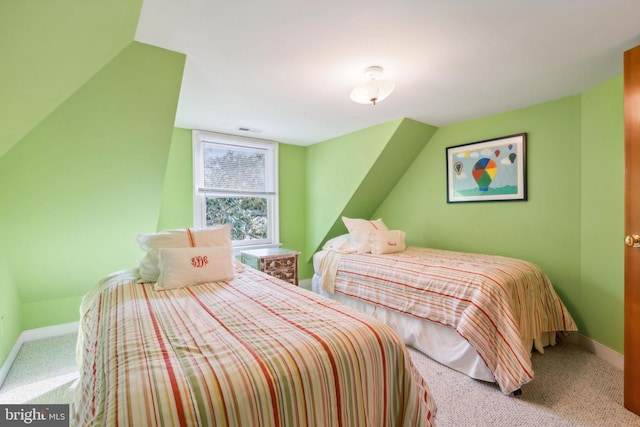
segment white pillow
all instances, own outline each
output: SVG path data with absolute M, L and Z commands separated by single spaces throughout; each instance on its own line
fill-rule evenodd
M 191 247 L 191 243 L 186 229 L 178 229 L 146 234 L 141 234 L 137 236 L 137 240 L 142 250 L 146 253 L 144 257 L 139 260 L 140 281 L 147 282 L 155 282 L 160 274 L 159 266 L 158 251 L 159 248 L 182 248 Z M 230 233 L 232 225 L 227 224 L 216 228 L 198 229 L 190 229 L 194 240 L 197 247 L 210 246 L 220 246 L 231 247 L 231 240 Z
M 230 247 L 218 246 L 216 247 L 161 248 L 158 250 L 160 274 L 155 285 L 156 290 L 174 289 L 201 283 L 214 282 L 234 279 L 235 269 L 233 261 L 233 252 Z
M 323 245 L 323 249 L 327 250 L 331 250 L 343 253 L 355 253 L 356 249 L 351 243 L 351 238 L 349 234 L 344 234 L 333 238 L 329 240 Z
M 388 229 L 381 219 L 372 220 L 356 219 L 348 218 L 343 216 L 342 219 L 351 237 L 351 243 L 355 248 L 357 253 L 370 253 L 369 234 L 371 231 L 384 230 L 388 230 Z
M 370 246 L 372 254 L 387 254 L 401 252 L 406 249 L 405 240 L 406 233 L 404 231 L 396 230 L 379 230 L 370 232 L 369 237 Z

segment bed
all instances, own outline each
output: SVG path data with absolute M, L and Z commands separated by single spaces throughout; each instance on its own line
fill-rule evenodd
M 347 426 L 431 426 L 436 409 L 426 384 L 413 365 L 405 345 L 389 327 L 358 311 L 250 268 L 234 263 L 234 278 L 171 289 L 156 289 L 153 283 L 141 283 L 138 268 L 107 276 L 83 298 L 77 356 L 81 373 L 72 408 L 73 425 L 86 426 L 117 425 L 142 426 Z
M 384 322 L 394 329 L 407 345 L 415 348 L 441 363 L 476 379 L 497 383 L 504 394 L 520 394 L 522 386 L 533 379 L 534 374 L 531 361 L 532 346 L 544 353 L 544 346 L 555 343 L 556 337 L 577 329 L 574 321 L 555 291 L 547 275 L 535 264 L 514 258 L 414 247 L 402 247 L 389 253 L 358 252 L 352 247 L 345 251 L 346 234 L 337 246 L 327 245 L 313 256 L 315 272 L 312 281 L 313 291 L 358 309 Z M 384 240 L 393 240 L 387 233 Z

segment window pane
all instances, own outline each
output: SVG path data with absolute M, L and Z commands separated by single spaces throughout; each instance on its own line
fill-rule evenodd
M 224 224 L 232 224 L 232 237 L 234 246 L 242 247 L 271 245 L 278 241 L 278 177 L 277 172 L 278 146 L 276 142 L 193 130 L 194 223 L 195 227 L 209 227 Z
M 206 196 L 206 209 L 205 214 L 207 227 L 226 224 L 229 223 L 233 224 L 231 232 L 231 236 L 232 240 L 246 240 L 267 239 L 267 227 L 268 223 L 267 216 L 268 200 L 264 197 L 216 197 Z
M 205 146 L 203 151 L 204 157 L 204 186 L 208 189 L 222 191 L 226 190 L 254 192 L 263 192 L 267 191 L 265 184 L 265 155 L 263 151 L 259 150 L 225 149 L 217 147 Z

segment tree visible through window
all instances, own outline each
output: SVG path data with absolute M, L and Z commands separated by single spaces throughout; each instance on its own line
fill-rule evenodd
M 210 227 L 232 223 L 232 239 L 237 246 L 272 243 L 277 241 L 277 231 L 275 179 L 276 173 L 275 151 L 276 145 L 272 143 L 223 135 L 194 132 L 194 149 L 195 219 L 196 225 Z
M 230 197 L 226 198 L 220 197 L 206 197 L 206 226 L 209 227 L 229 223 L 233 224 L 231 232 L 231 236 L 233 240 L 242 240 L 263 239 L 267 239 L 267 201 L 265 198 L 249 197 Z

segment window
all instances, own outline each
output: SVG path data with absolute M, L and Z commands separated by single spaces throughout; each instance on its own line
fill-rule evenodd
M 194 223 L 196 227 L 209 227 L 231 223 L 232 227 L 231 235 L 234 247 L 261 246 L 276 245 L 278 241 L 277 154 L 277 143 L 273 142 L 199 131 L 193 131 L 194 211 Z

